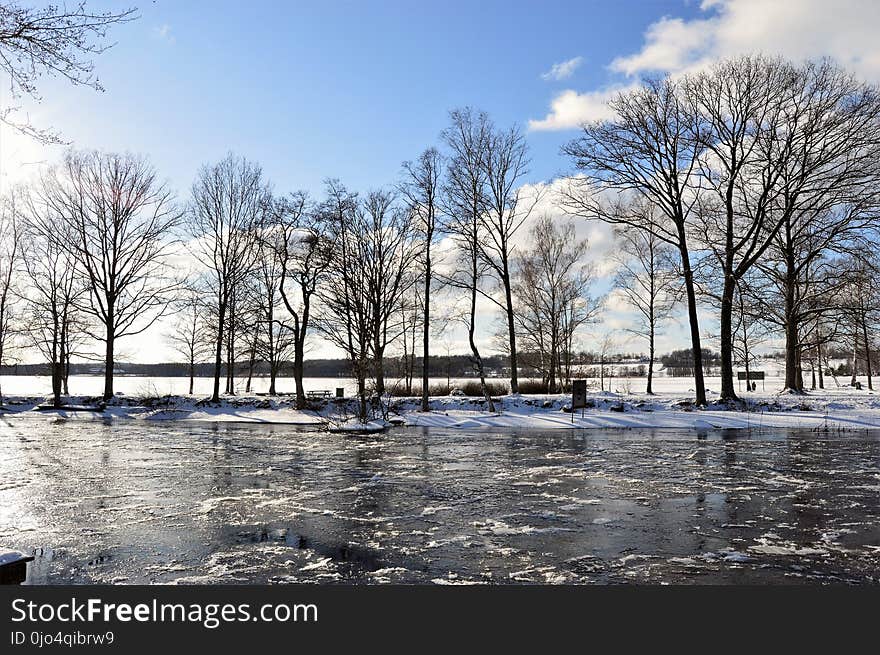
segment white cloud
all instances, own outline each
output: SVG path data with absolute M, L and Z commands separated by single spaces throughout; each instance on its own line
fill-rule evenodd
M 880 2 L 867 0 L 704 0 L 700 6 L 701 14 L 692 20 L 666 15 L 646 28 L 643 45 L 638 51 L 613 58 L 608 70 L 630 79 L 643 74 L 681 74 L 722 58 L 753 53 L 784 56 L 795 61 L 829 57 L 868 81 L 880 83 L 880 41 L 875 34 L 880 21 Z M 531 130 L 563 130 L 576 128 L 586 121 L 606 119 L 613 116 L 606 103 L 617 92 L 631 87 L 620 84 L 582 92 L 567 89 L 552 100 L 550 112 L 543 119 L 528 121 Z
M 537 120 L 533 119 L 528 122 L 529 129 L 535 131 L 551 131 L 577 128 L 584 123 L 593 120 L 600 120 L 612 118 L 614 114 L 607 104 L 616 94 L 631 87 L 616 86 L 584 93 L 566 89 L 552 100 L 550 112 L 542 119 Z
M 704 0 L 700 8 L 704 15 L 691 20 L 665 17 L 648 27 L 645 34 L 645 43 L 637 53 L 616 58 L 610 65 L 611 70 L 632 76 L 643 73 L 676 73 L 719 58 L 759 52 L 771 55 L 780 55 L 797 60 L 828 56 L 867 79 L 880 81 L 880 42 L 876 37 L 876 27 L 880 22 L 880 3 L 869 0 L 797 0 Z
M 610 65 L 612 71 L 633 75 L 640 72 L 675 71 L 684 68 L 695 54 L 704 49 L 711 40 L 711 21 L 699 20 L 687 22 L 681 19 L 664 17 L 649 27 L 645 35 L 646 42 L 641 51 L 635 54 L 614 59 Z
M 569 78 L 574 72 L 583 62 L 583 58 L 578 56 L 571 59 L 561 62 L 553 64 L 549 71 L 542 74 L 541 78 L 548 81 L 556 80 L 557 81 Z

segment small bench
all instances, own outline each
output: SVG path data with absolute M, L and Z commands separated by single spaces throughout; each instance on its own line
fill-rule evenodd
M 331 398 L 332 394 L 331 390 L 311 390 L 306 392 L 307 397 L 310 399 L 326 399 Z

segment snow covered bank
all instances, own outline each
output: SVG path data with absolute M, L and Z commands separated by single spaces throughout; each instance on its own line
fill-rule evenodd
M 502 397 L 496 404 L 497 413 L 484 412 L 479 399 L 452 398 L 433 398 L 430 413 L 418 412 L 417 401 L 401 400 L 391 406 L 404 417 L 407 425 L 467 429 L 491 428 L 566 429 L 579 428 L 726 429 L 799 428 L 842 430 L 880 429 L 880 394 L 841 388 L 799 396 L 772 393 L 750 394 L 742 406 L 711 405 L 707 408 L 697 408 L 692 403 L 692 397 L 685 394 L 666 393 L 653 396 L 604 392 L 593 393 L 588 396 L 588 408 L 569 412 L 570 397 L 559 395 L 527 395 Z
M 455 396 L 431 398 L 429 413 L 420 412 L 418 398 L 402 398 L 389 400 L 387 420 L 393 424 L 466 430 L 495 429 L 657 428 L 708 430 L 723 429 L 800 428 L 839 430 L 880 429 L 880 394 L 841 387 L 800 396 L 772 392 L 749 394 L 743 405 L 730 407 L 718 404 L 696 408 L 687 392 L 667 392 L 653 396 L 635 393 L 593 392 L 588 397 L 589 408 L 571 413 L 568 408 L 570 397 L 566 395 L 511 395 L 496 399 L 496 413 L 485 412 L 483 399 Z M 99 412 L 37 409 L 47 400 L 43 397 L 7 397 L 7 418 L 17 413 L 60 417 L 73 420 L 129 419 L 159 421 L 181 421 L 271 423 L 301 425 L 326 425 L 336 432 L 382 432 L 390 425 L 378 416 L 365 424 L 354 421 L 355 405 L 353 400 L 333 399 L 312 401 L 309 410 L 296 410 L 289 397 L 243 396 L 223 399 L 219 404 L 206 403 L 202 398 L 172 395 L 160 397 L 119 396 Z M 99 404 L 98 398 L 67 398 L 69 405 Z
M 41 415 L 76 420 L 135 419 L 158 421 L 185 421 L 263 423 L 305 425 L 325 425 L 328 418 L 313 410 L 298 410 L 287 400 L 250 396 L 223 399 L 217 404 L 208 403 L 202 398 L 187 396 L 144 397 L 130 396 L 120 396 L 107 403 L 92 397 L 71 397 L 63 400 L 70 408 L 53 409 L 47 406 L 52 401 L 43 397 L 14 397 L 6 397 L 5 416 L 22 415 Z M 98 407 L 100 411 L 82 412 L 84 406 Z

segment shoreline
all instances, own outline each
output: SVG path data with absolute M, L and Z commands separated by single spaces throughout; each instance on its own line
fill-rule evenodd
M 568 394 L 505 395 L 495 399 L 498 411 L 491 413 L 484 410 L 485 401 L 480 398 L 457 396 L 431 397 L 429 413 L 420 412 L 420 399 L 415 397 L 391 398 L 386 405 L 388 422 L 383 427 L 400 426 L 472 430 L 525 429 L 548 430 L 595 429 L 755 430 L 789 428 L 841 431 L 880 430 L 880 395 L 846 388 L 802 395 L 772 393 L 751 395 L 742 406 L 711 404 L 704 408 L 695 407 L 687 395 L 671 393 L 654 395 L 595 392 L 588 394 L 588 408 L 570 411 Z M 363 431 L 364 426 L 353 420 L 357 400 L 351 398 L 314 400 L 310 409 L 298 410 L 293 407 L 290 398 L 249 395 L 222 398 L 218 404 L 207 403 L 203 397 L 178 395 L 156 396 L 118 396 L 106 404 L 97 397 L 75 396 L 64 398 L 69 408 L 49 408 L 45 396 L 12 396 L 6 396 L 1 417 L 42 416 L 48 419 L 81 420 L 133 420 L 254 424 L 325 427 L 337 432 Z M 377 432 L 377 424 L 382 418 L 371 422 L 370 432 Z

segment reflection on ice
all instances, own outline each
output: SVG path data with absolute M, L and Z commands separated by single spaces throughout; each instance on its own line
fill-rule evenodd
M 29 583 L 433 583 L 437 584 L 735 582 L 876 582 L 880 576 L 880 438 L 868 433 L 629 431 L 519 432 L 395 429 L 379 438 L 352 438 L 310 429 L 265 425 L 101 423 L 19 418 L 0 427 L 0 545 L 35 553 Z

